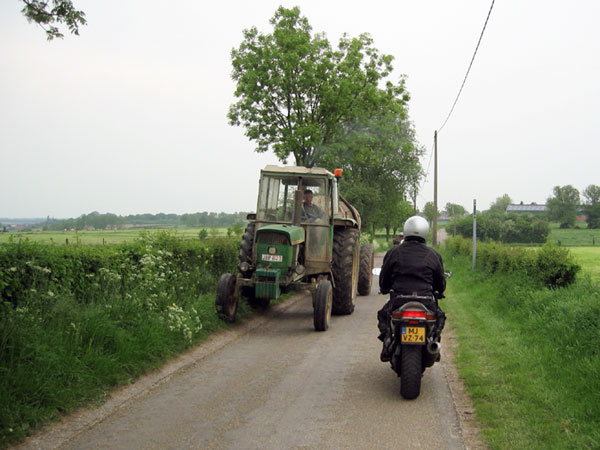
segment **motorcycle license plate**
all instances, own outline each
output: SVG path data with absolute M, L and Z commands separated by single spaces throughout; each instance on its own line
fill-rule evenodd
M 402 326 L 401 343 L 425 344 L 425 327 L 406 326 Z

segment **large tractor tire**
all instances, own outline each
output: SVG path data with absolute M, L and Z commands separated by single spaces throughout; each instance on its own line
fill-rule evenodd
M 403 345 L 402 348 L 400 373 L 401 379 L 400 394 L 406 399 L 414 399 L 418 397 L 420 393 L 422 372 L 422 357 L 423 347 L 416 345 Z
M 252 270 L 242 271 L 239 265 L 243 262 L 247 262 L 251 266 L 253 263 L 253 254 L 252 256 L 254 242 L 255 222 L 249 222 L 242 237 L 242 240 L 239 247 L 238 260 L 239 260 L 238 269 L 239 273 L 245 278 L 249 278 L 252 274 Z
M 244 271 L 240 268 L 240 264 L 244 262 L 251 266 L 253 263 L 253 250 L 255 227 L 255 222 L 249 222 L 242 237 L 242 240 L 239 247 L 238 260 L 238 271 L 242 277 L 247 278 L 252 277 L 252 269 Z M 248 304 L 253 308 L 260 309 L 266 309 L 270 303 L 270 299 L 257 299 L 255 296 L 255 291 L 253 286 L 245 286 L 241 288 L 241 295 L 246 299 Z
M 370 294 L 372 283 L 373 275 L 372 271 L 374 262 L 374 252 L 372 244 L 363 244 L 360 249 L 360 259 L 358 283 L 358 294 L 365 296 Z
M 225 272 L 218 281 L 216 300 L 216 310 L 219 316 L 224 320 L 228 322 L 234 322 L 236 317 L 238 302 L 236 286 L 236 276 Z
M 332 304 L 332 286 L 330 281 L 323 279 L 318 283 L 315 294 L 314 305 L 314 327 L 316 331 L 326 331 L 329 326 L 331 316 Z
M 351 314 L 354 310 L 358 284 L 359 260 L 359 230 L 354 228 L 337 228 L 334 232 L 332 271 L 334 279 L 334 284 L 332 313 L 338 315 L 344 315 Z

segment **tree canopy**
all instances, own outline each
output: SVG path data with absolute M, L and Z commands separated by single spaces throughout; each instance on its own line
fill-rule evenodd
M 491 204 L 489 210 L 490 212 L 504 214 L 507 208 L 512 202 L 512 200 L 508 194 L 504 194 L 503 196 L 497 197 L 495 201 Z
M 584 211 L 587 216 L 587 220 L 588 228 L 593 228 L 595 229 L 600 228 L 600 186 L 594 185 L 590 185 L 584 190 L 583 194 L 586 201 L 585 202 Z
M 29 22 L 34 22 L 41 26 L 45 31 L 48 40 L 65 37 L 56 25 L 65 24 L 72 34 L 79 35 L 79 26 L 87 23 L 84 12 L 75 8 L 71 0 L 54 0 L 50 1 L 36 0 L 20 0 L 24 5 L 22 12 Z
M 427 220 L 431 223 L 433 221 L 435 214 L 435 212 L 434 203 L 430 201 L 424 205 L 423 210 L 423 214 Z
M 491 209 L 477 214 L 477 237 L 483 241 L 491 240 L 506 243 L 544 243 L 549 235 L 550 231 L 548 223 L 544 216 L 538 216 L 530 214 L 523 214 L 511 213 L 499 214 L 495 211 Z M 470 216 L 462 219 L 456 224 L 456 231 L 464 237 L 469 238 L 473 235 L 473 218 Z
M 392 71 L 392 56 L 381 54 L 373 45 L 373 41 L 367 33 L 354 38 L 344 35 L 340 40 L 338 48 L 334 50 L 323 33 L 313 34 L 307 18 L 301 15 L 298 7 L 290 8 L 279 7 L 270 22 L 273 27 L 273 33 L 263 34 L 254 27 L 243 31 L 244 39 L 238 48 L 231 51 L 232 77 L 237 84 L 235 95 L 239 100 L 230 107 L 228 116 L 231 124 L 244 126 L 248 137 L 257 144 L 256 152 L 272 150 L 283 163 L 292 155 L 297 165 L 309 167 L 320 164 L 324 146 L 338 141 L 339 136 L 346 133 L 346 127 L 374 114 L 384 112 L 406 114 L 404 106 L 409 97 L 405 91 L 403 79 L 397 84 L 387 81 L 383 89 L 378 86 Z
M 580 195 L 578 190 L 570 184 L 565 186 L 555 186 L 553 190 L 554 197 L 548 198 L 547 202 L 548 216 L 550 220 L 559 221 L 561 228 L 572 227 L 575 223 L 576 217 L 580 202 Z

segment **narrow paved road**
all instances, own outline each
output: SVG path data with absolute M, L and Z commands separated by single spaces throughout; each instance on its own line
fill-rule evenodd
M 320 333 L 313 330 L 311 301 L 309 294 L 288 302 L 281 313 L 242 334 L 135 398 L 90 425 L 81 427 L 75 436 L 63 429 L 60 439 L 29 441 L 24 448 L 107 449 L 170 449 L 191 448 L 214 449 L 463 449 L 458 417 L 442 366 L 438 364 L 424 373 L 421 396 L 413 401 L 404 400 L 399 393 L 399 380 L 389 366 L 379 361 L 380 344 L 377 338 L 376 313 L 386 298 L 378 294 L 375 277 L 371 296 L 358 297 L 356 311 L 350 316 L 333 317 L 329 331 Z M 381 266 L 381 256 L 377 256 L 375 266 Z

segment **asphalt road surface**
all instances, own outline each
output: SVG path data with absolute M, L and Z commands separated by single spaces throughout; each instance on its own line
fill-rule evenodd
M 415 400 L 404 400 L 399 393 L 399 380 L 388 364 L 379 361 L 380 343 L 377 339 L 376 312 L 385 300 L 385 296 L 377 295 L 377 277 L 374 277 L 372 295 L 358 298 L 355 312 L 348 316 L 333 316 L 328 332 L 314 332 L 311 295 L 302 294 L 288 300 L 264 316 L 234 330 L 216 336 L 175 363 L 168 373 L 139 381 L 136 388 L 126 388 L 101 408 L 85 411 L 26 442 L 21 448 L 110 449 L 173 449 L 190 448 L 215 449 L 465 449 L 458 416 L 450 391 L 444 364 L 436 364 L 425 372 L 420 396 Z M 381 265 L 381 255 L 376 258 L 376 268 Z

